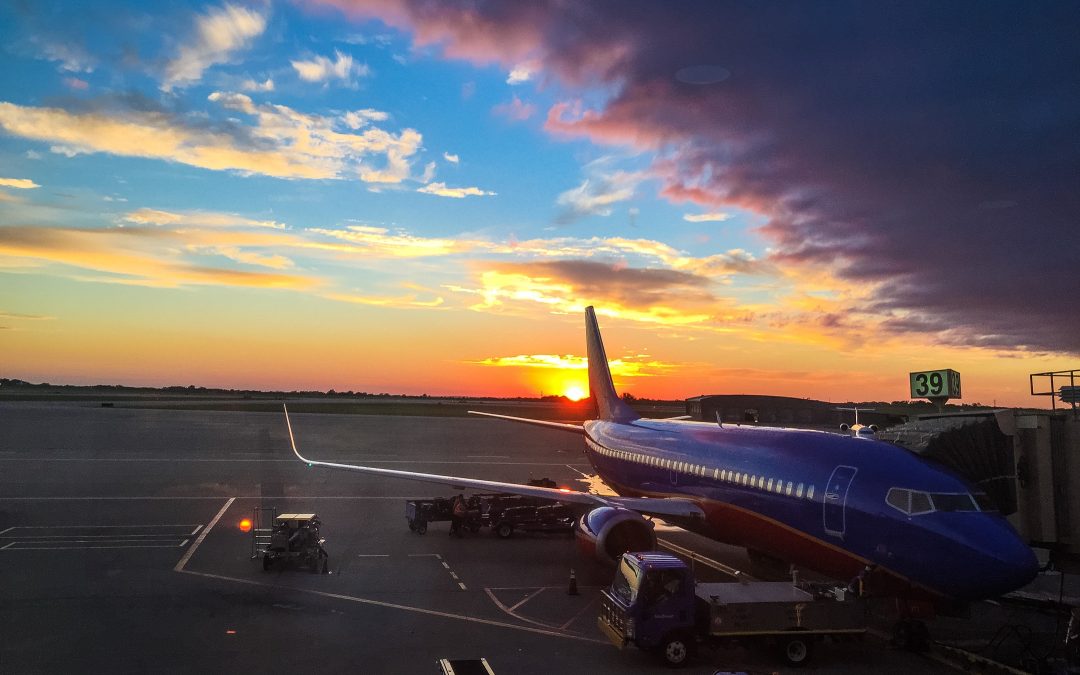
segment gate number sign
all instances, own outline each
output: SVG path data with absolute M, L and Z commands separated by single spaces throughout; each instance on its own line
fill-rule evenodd
M 961 398 L 961 386 L 960 375 L 957 371 L 949 369 L 931 371 L 915 372 L 910 373 L 910 398 L 940 398 L 957 399 Z

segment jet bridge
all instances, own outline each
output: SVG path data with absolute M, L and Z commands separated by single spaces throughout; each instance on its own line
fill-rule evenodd
M 891 442 L 950 467 L 981 488 L 1031 545 L 1049 550 L 1051 559 L 1058 568 L 1071 573 L 1080 572 L 1080 421 L 1070 412 L 997 410 L 986 412 L 928 415 L 878 433 L 878 439 Z

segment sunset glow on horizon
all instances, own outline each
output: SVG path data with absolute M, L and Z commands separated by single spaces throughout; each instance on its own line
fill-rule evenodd
M 1080 94 L 1060 94 L 1077 43 L 1060 22 L 983 7 L 986 34 L 965 31 L 965 9 L 938 7 L 929 28 L 916 6 L 867 8 L 850 18 L 853 39 L 836 35 L 834 9 L 792 5 L 789 15 L 711 4 L 577 7 L 572 3 L 415 3 L 409 0 L 265 1 L 178 5 L 33 3 L 0 9 L 5 45 L 0 83 L 0 376 L 35 382 L 481 396 L 588 396 L 583 309 L 595 305 L 617 389 L 638 397 L 673 399 L 712 393 L 760 393 L 839 401 L 907 399 L 908 372 L 952 367 L 963 375 L 965 403 L 1044 406 L 1029 394 L 1028 373 L 1080 367 L 1080 314 L 1071 295 L 1080 243 L 1072 184 L 1080 157 L 1061 155 L 1061 139 L 1079 135 Z M 1032 56 L 1003 66 L 1000 50 Z

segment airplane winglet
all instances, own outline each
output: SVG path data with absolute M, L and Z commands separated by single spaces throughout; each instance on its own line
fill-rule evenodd
M 283 403 L 283 406 L 291 447 L 296 457 L 305 463 L 310 467 L 313 466 L 312 462 L 303 457 L 299 452 L 297 448 L 293 431 L 286 404 Z

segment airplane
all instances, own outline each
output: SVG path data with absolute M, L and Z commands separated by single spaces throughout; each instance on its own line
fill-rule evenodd
M 840 426 L 841 432 L 848 433 L 855 436 L 871 436 L 877 433 L 879 429 L 876 424 L 864 425 L 859 423 L 858 418 L 858 414 L 860 410 L 858 407 L 837 407 L 836 410 L 841 411 L 854 411 L 854 422 L 851 426 L 843 422 Z M 874 409 L 869 409 L 863 408 L 862 412 L 874 412 Z
M 1039 568 L 1033 552 L 984 494 L 956 474 L 899 447 L 865 435 L 704 422 L 642 418 L 616 394 L 593 307 L 585 309 L 589 384 L 599 415 L 581 425 L 484 413 L 476 414 L 583 435 L 586 457 L 601 479 L 619 494 L 604 496 L 570 490 L 310 460 L 300 454 L 285 410 L 292 452 L 303 462 L 316 466 L 471 489 L 546 498 L 587 508 L 576 529 L 584 551 L 610 564 L 627 551 L 652 550 L 656 544 L 651 517 L 838 580 L 859 580 L 871 594 L 894 597 L 913 607 L 947 608 L 1004 594 L 1033 581 Z

